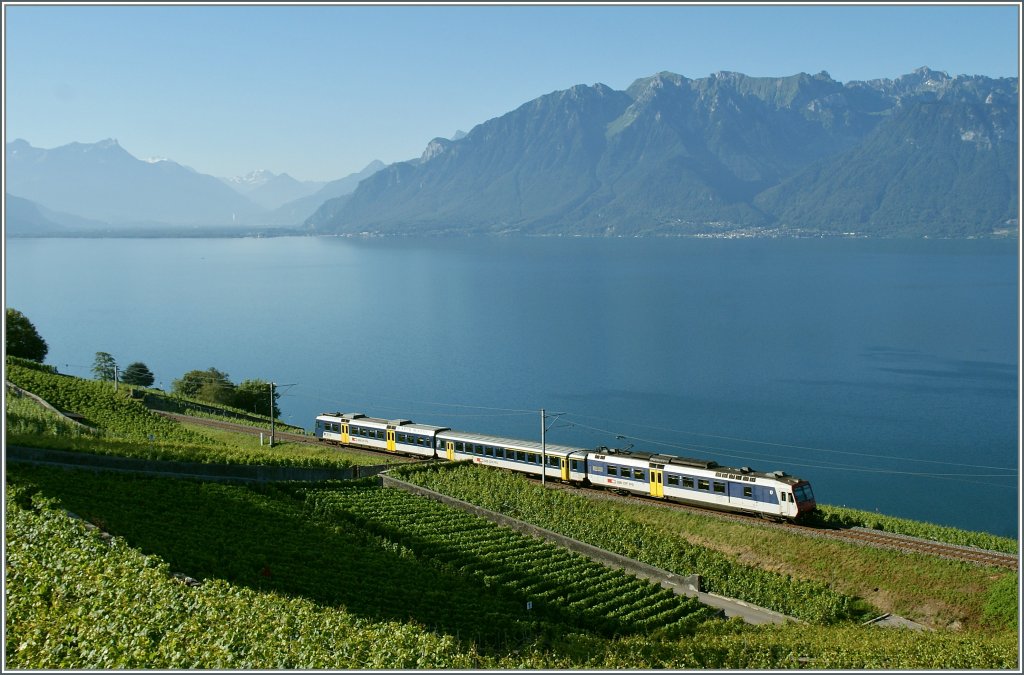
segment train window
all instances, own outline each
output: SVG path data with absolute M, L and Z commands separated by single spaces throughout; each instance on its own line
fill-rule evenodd
M 709 490 L 710 486 L 709 481 L 705 479 L 698 479 L 698 489 L 705 490 Z
M 570 466 L 572 471 L 576 472 L 579 471 L 579 460 L 570 460 Z
M 607 470 L 608 475 L 612 475 L 617 476 L 618 474 L 618 468 L 614 466 L 608 465 Z
M 752 498 L 753 496 L 752 488 L 748 486 L 744 486 L 743 489 L 743 496 L 748 498 Z
M 678 487 L 680 483 L 679 476 L 669 474 L 667 477 L 667 484 L 671 486 L 676 486 Z
M 633 468 L 633 478 L 637 480 L 644 480 L 645 476 L 644 471 L 641 469 Z
M 527 461 L 527 457 L 526 455 L 527 453 L 523 451 L 516 451 L 516 459 L 519 461 L 523 462 Z
M 495 457 L 504 459 L 505 457 L 505 449 L 501 448 L 496 448 L 495 451 Z
M 714 486 L 713 485 L 714 492 L 721 494 L 726 494 L 726 487 L 725 483 L 715 481 Z
M 694 487 L 694 479 L 690 477 L 683 477 L 682 479 L 683 487 L 693 489 Z

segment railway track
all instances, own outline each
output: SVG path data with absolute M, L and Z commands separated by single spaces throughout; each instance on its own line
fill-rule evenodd
M 238 423 L 230 422 L 208 418 L 198 417 L 163 411 L 153 410 L 152 412 L 177 421 L 251 435 L 258 435 L 263 434 L 269 436 L 271 430 Z M 311 443 L 315 445 L 319 441 L 312 436 L 298 434 L 280 431 L 275 431 L 274 437 L 291 442 Z
M 931 555 L 981 565 L 1002 567 L 1017 570 L 1019 563 L 1018 556 L 1000 552 L 950 544 L 893 533 L 856 527 L 851 529 L 825 530 L 826 535 L 876 547 Z M 824 530 L 814 529 L 817 533 Z

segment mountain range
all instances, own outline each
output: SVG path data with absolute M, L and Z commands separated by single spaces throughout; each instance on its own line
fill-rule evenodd
M 637 80 L 624 92 L 600 84 L 553 92 L 478 126 L 457 142 L 435 138 L 417 160 L 392 165 L 362 183 L 347 199 L 327 202 L 304 223 L 309 231 L 342 233 L 483 232 L 592 235 L 860 234 L 874 236 L 985 236 L 1016 232 L 1019 199 L 1018 80 L 955 76 L 922 68 L 904 77 L 841 84 L 825 73 L 765 79 L 725 71 L 697 80 L 666 72 Z
M 12 203 L 30 232 L 46 219 L 76 217 L 108 222 L 159 223 L 278 226 L 316 234 L 512 234 L 601 236 L 685 235 L 690 236 L 830 235 L 971 237 L 1017 235 L 1019 200 L 1019 80 L 957 75 L 921 68 L 899 78 L 838 83 L 825 72 L 774 78 L 721 72 L 697 80 L 666 72 L 637 80 L 623 92 L 598 84 L 551 92 L 449 139 L 431 139 L 420 157 L 384 166 L 377 161 L 359 174 L 326 184 L 301 183 L 288 176 L 256 171 L 243 179 L 213 179 L 171 162 L 141 163 L 112 141 L 43 151 L 17 140 L 7 145 L 7 193 L 36 203 L 35 213 L 8 197 L 8 227 L 12 221 Z
M 300 182 L 288 175 L 259 170 L 238 178 L 215 178 L 167 159 L 141 160 L 128 153 L 114 138 L 94 143 L 73 143 L 53 149 L 36 148 L 20 138 L 5 145 L 6 232 L 15 236 L 78 234 L 180 234 L 247 232 L 256 229 L 297 225 L 315 211 L 324 201 L 352 193 L 359 181 L 385 165 L 376 160 L 360 172 L 332 182 Z

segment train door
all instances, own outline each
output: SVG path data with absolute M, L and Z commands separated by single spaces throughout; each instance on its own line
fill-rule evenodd
M 567 457 L 560 458 L 561 480 L 566 481 L 570 481 L 569 472 L 569 461 Z
M 455 460 L 454 453 L 454 449 L 455 445 L 454 441 L 446 441 L 446 458 L 449 460 Z
M 343 422 L 341 425 L 341 442 L 346 445 L 350 444 L 349 428 L 348 424 Z
M 396 433 L 394 429 L 387 429 L 386 436 L 386 445 L 387 451 L 392 452 L 396 452 Z
M 649 470 L 650 476 L 650 495 L 653 497 L 664 497 L 663 486 L 663 471 L 659 469 L 652 469 Z

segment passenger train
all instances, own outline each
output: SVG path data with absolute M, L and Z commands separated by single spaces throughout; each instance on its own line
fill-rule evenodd
M 380 451 L 456 461 L 471 461 L 478 464 L 499 467 L 536 476 L 543 476 L 575 484 L 586 485 L 695 505 L 722 511 L 739 512 L 777 520 L 796 520 L 815 510 L 815 499 L 809 482 L 778 471 L 767 473 L 754 471 L 748 467 L 735 468 L 723 467 L 712 461 L 602 447 L 593 450 L 528 441 L 455 431 L 449 428 L 411 422 L 403 419 L 388 420 L 368 417 L 361 413 L 322 413 L 316 419 L 315 433 L 318 440 Z

